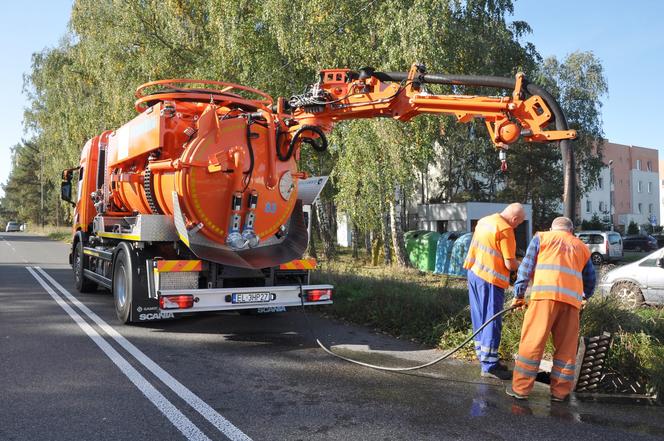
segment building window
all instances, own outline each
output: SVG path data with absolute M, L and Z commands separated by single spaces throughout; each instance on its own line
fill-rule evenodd
M 642 182 L 640 181 L 638 181 L 637 186 L 637 192 L 640 193 L 642 192 Z
M 649 204 L 649 214 L 652 214 L 653 212 L 653 204 L 651 204 L 653 203 Z
M 598 187 L 599 189 L 603 189 L 603 180 L 600 176 L 600 178 L 598 178 Z
M 638 213 L 641 214 L 642 214 L 642 203 L 638 203 Z
M 651 161 L 647 161 L 647 171 L 652 172 L 652 163 Z
M 641 160 L 636 160 L 636 168 L 637 170 L 641 170 Z
M 590 200 L 589 200 L 587 201 L 586 202 L 586 212 L 589 213 L 592 211 L 592 204 Z
M 647 186 L 648 190 L 648 193 L 652 193 L 652 183 L 650 182 L 649 181 Z

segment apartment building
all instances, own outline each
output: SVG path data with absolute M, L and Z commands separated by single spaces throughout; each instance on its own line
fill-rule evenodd
M 603 156 L 606 167 L 601 171 L 598 185 L 588 194 L 581 199 L 580 208 L 580 217 L 585 220 L 590 220 L 595 213 L 602 219 L 610 220 L 616 229 L 624 231 L 629 223 L 633 221 L 640 225 L 647 224 L 661 225 L 660 208 L 660 190 L 661 182 L 659 178 L 660 167 L 657 149 L 618 144 L 606 141 L 603 146 Z

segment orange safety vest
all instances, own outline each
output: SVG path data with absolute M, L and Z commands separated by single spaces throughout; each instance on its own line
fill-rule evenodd
M 487 282 L 502 288 L 507 288 L 509 285 L 509 271 L 505 266 L 504 259 L 498 243 L 502 236 L 502 231 L 513 228 L 497 213 L 486 217 L 479 220 L 476 226 L 466 259 L 464 263 L 464 268 L 471 271 L 476 275 Z
M 571 233 L 563 231 L 539 232 L 540 247 L 535 268 L 534 279 L 531 292 L 531 300 L 548 299 L 567 303 L 577 308 L 581 307 L 583 296 L 583 283 L 582 272 L 590 256 L 590 252 L 587 246 Z

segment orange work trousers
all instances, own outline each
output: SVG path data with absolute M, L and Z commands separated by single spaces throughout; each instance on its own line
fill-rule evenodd
M 552 334 L 555 349 L 550 384 L 551 394 L 558 398 L 566 398 L 572 390 L 573 385 L 579 334 L 580 310 L 569 304 L 553 300 L 531 300 L 526 312 L 521 334 L 518 357 L 515 362 L 512 385 L 514 391 L 519 394 L 527 396 L 533 388 L 548 336 Z

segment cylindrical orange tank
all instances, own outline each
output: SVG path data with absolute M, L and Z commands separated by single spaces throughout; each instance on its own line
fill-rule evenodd
M 110 191 L 108 210 L 115 212 L 174 215 L 175 196 L 187 226 L 216 244 L 233 249 L 260 247 L 263 241 L 282 231 L 289 220 L 297 199 L 297 149 L 287 158 L 277 155 L 277 147 L 284 153 L 288 150 L 290 139 L 273 119 L 270 107 L 271 98 L 261 93 L 261 99 L 249 100 L 224 90 L 207 90 L 177 89 L 146 96 L 142 95 L 139 87 L 137 107 L 143 111 L 135 118 L 112 133 L 108 139 L 106 166 Z M 248 228 L 253 230 L 254 239 L 242 241 L 231 233 L 243 235 Z

